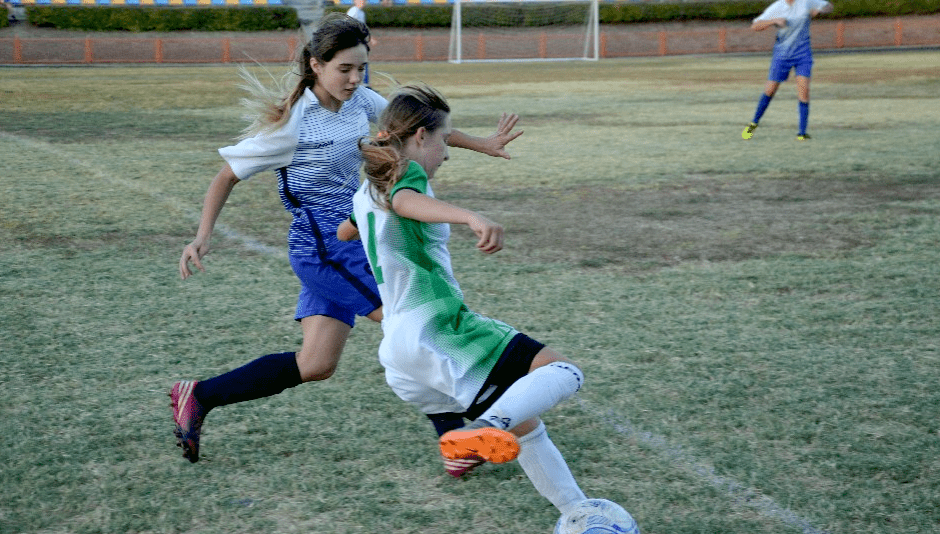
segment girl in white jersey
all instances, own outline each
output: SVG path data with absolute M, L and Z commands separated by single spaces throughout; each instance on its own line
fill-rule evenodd
M 503 247 L 503 228 L 486 217 L 436 199 L 430 185 L 438 167 L 448 159 L 447 141 L 452 135 L 448 105 L 441 95 L 426 86 L 406 86 L 393 97 L 382 116 L 379 134 L 370 142 L 362 142 L 365 180 L 355 195 L 353 217 L 339 226 L 338 237 L 347 241 L 360 235 L 382 297 L 384 316 L 379 358 L 386 371 L 386 380 L 398 396 L 429 416 L 439 430 L 441 454 L 450 461 L 472 467 L 486 461 L 501 463 L 517 458 L 536 488 L 563 513 L 585 499 L 561 455 L 548 436 L 538 416 L 579 390 L 584 379 L 578 367 L 562 355 L 499 321 L 472 312 L 464 305 L 462 292 L 453 274 L 447 244 L 451 224 L 466 224 L 480 237 L 476 247 L 484 253 L 495 253 Z M 462 428 L 464 417 L 473 422 Z
M 742 138 L 746 140 L 751 139 L 763 115 L 781 83 L 789 78 L 790 71 L 795 69 L 798 97 L 799 127 L 797 139 L 803 141 L 810 139 L 806 131 L 808 123 L 810 94 L 810 83 L 813 60 L 810 38 L 810 20 L 820 14 L 833 11 L 833 6 L 825 0 L 777 0 L 752 22 L 752 30 L 761 31 L 771 27 L 777 28 L 777 35 L 765 90 L 758 103 L 753 119 L 742 132 Z
M 204 271 L 201 261 L 208 251 L 213 226 L 234 186 L 262 171 L 276 171 L 283 205 L 293 216 L 288 239 L 291 265 L 302 283 L 295 316 L 304 331 L 301 350 L 266 355 L 238 368 L 208 380 L 176 382 L 170 393 L 178 446 L 183 448 L 183 456 L 192 462 L 198 461 L 201 430 L 205 415 L 215 407 L 270 396 L 305 382 L 327 379 L 333 374 L 357 314 L 380 322 L 382 316 L 380 295 L 361 246 L 336 240 L 336 227 L 350 214 L 361 162 L 358 140 L 369 133 L 370 122 L 375 122 L 388 102 L 377 93 L 360 85 L 368 59 L 370 36 L 366 25 L 339 13 L 323 19 L 298 61 L 296 83 L 285 99 L 284 92 L 269 92 L 253 78 L 248 79 L 256 94 L 259 117 L 241 142 L 219 150 L 226 163 L 209 186 L 196 239 L 184 248 L 179 267 L 183 280 L 193 274 L 189 263 Z M 479 138 L 455 132 L 450 141 L 454 145 L 506 158 L 505 145 L 523 132 L 511 133 L 518 116 L 503 116 L 494 135 Z

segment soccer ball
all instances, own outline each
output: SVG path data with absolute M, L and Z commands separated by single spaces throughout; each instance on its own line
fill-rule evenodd
M 559 519 L 555 527 L 554 534 L 640 534 L 639 528 L 635 520 L 626 510 L 616 503 L 605 499 L 589 499 L 580 503 L 573 509 Z

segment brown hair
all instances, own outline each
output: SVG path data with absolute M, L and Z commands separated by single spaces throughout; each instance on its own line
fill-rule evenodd
M 422 84 L 402 86 L 391 98 L 379 121 L 379 131 L 377 135 L 360 141 L 360 147 L 363 157 L 363 171 L 370 184 L 370 193 L 377 204 L 386 210 L 390 209 L 388 195 L 404 172 L 408 162 L 401 153 L 405 142 L 421 128 L 433 132 L 445 125 L 450 108 L 445 98 L 432 88 Z
M 353 18 L 341 13 L 333 13 L 325 16 L 320 22 L 310 41 L 303 47 L 296 61 L 296 69 L 287 74 L 273 89 L 269 89 L 244 68 L 240 69 L 240 74 L 246 83 L 242 85 L 254 98 L 241 101 L 249 108 L 254 121 L 243 133 L 242 138 L 250 137 L 262 131 L 271 131 L 282 125 L 289 118 L 289 111 L 300 98 L 307 88 L 313 88 L 316 82 L 316 76 L 311 65 L 311 59 L 323 64 L 331 61 L 338 52 L 361 45 L 370 50 L 370 32 L 366 25 Z

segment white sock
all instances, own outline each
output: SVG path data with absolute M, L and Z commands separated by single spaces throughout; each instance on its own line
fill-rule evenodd
M 584 380 L 584 376 L 580 369 L 572 364 L 564 362 L 554 362 L 538 368 L 518 380 L 487 410 L 479 418 L 499 429 L 508 430 L 529 419 L 536 417 L 571 396 L 579 390 Z
M 546 498 L 564 514 L 586 498 L 576 482 L 560 452 L 548 436 L 544 423 L 540 422 L 539 426 L 528 434 L 518 439 L 520 447 L 519 462 L 528 477 L 540 494 Z

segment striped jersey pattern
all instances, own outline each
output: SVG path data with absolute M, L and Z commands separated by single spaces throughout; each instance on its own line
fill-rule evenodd
M 338 112 L 333 112 L 321 106 L 309 88 L 292 108 L 287 122 L 276 131 L 262 133 L 219 151 L 239 179 L 246 180 L 260 172 L 276 170 L 282 204 L 293 216 L 288 238 L 290 253 L 300 255 L 321 254 L 336 243 L 336 227 L 352 213 L 352 196 L 358 187 L 361 156 L 358 146 L 359 139 L 368 135 L 370 122 L 376 122 L 388 102 L 372 89 L 360 86 L 350 99 L 343 104 Z
M 360 139 L 369 134 L 369 123 L 378 121 L 379 106 L 367 93 L 374 93 L 370 89 L 360 88 L 349 101 L 345 102 L 337 114 L 325 109 L 316 102 L 306 108 L 299 130 L 296 150 L 290 164 L 277 172 L 281 199 L 286 209 L 293 214 L 289 237 L 290 254 L 317 254 L 321 246 L 329 249 L 337 241 L 335 228 L 352 213 L 352 197 L 359 185 L 359 170 L 362 160 L 358 145 Z

